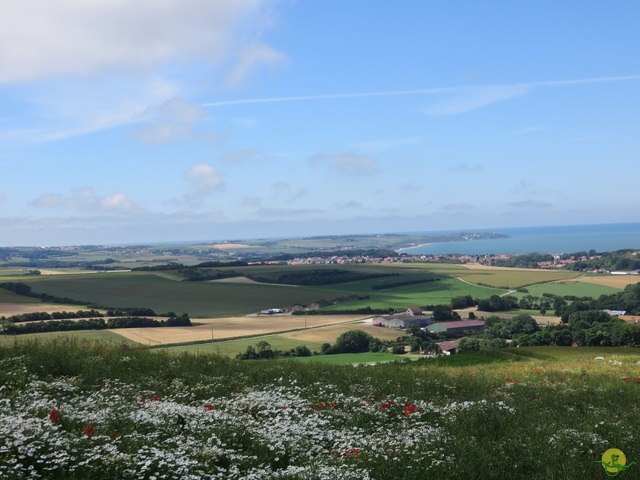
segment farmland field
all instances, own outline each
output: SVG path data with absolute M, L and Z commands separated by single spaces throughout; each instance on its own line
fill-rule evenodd
M 297 340 L 278 335 L 269 335 L 245 339 L 202 344 L 168 347 L 157 349 L 173 354 L 183 353 L 200 354 L 214 354 L 234 357 L 239 353 L 244 352 L 249 345 L 255 347 L 258 342 L 265 341 L 269 343 L 274 350 L 289 350 L 298 346 L 306 346 L 312 351 L 320 351 L 321 344 Z
M 582 282 L 556 282 L 554 283 L 549 283 L 533 285 L 526 287 L 529 295 L 541 296 L 544 293 L 548 293 L 561 296 L 572 295 L 580 297 L 583 296 L 597 298 L 601 295 L 612 294 L 620 291 L 620 289 L 604 285 Z M 519 293 L 513 294 L 519 297 L 527 295 L 527 293 Z
M 193 321 L 194 326 L 188 327 L 130 328 L 113 330 L 114 332 L 136 342 L 146 345 L 161 345 L 224 339 L 228 339 L 236 337 L 265 335 L 305 328 L 305 316 L 284 315 L 280 316 L 273 316 L 254 316 L 198 319 Z M 319 315 L 307 317 L 306 324 L 309 328 L 355 321 L 366 318 L 362 315 Z
M 120 272 L 30 277 L 22 280 L 36 292 L 112 307 L 149 307 L 160 313 L 173 311 L 179 314 L 186 312 L 193 317 L 222 317 L 247 314 L 274 307 L 289 307 L 295 304 L 307 305 L 320 300 L 331 302 L 342 297 L 342 302 L 323 307 L 328 312 L 368 307 L 384 309 L 449 303 L 452 297 L 466 295 L 481 299 L 506 291 L 495 286 L 508 286 L 512 288 L 544 282 L 570 280 L 578 273 L 519 269 L 509 270 L 445 264 L 365 265 L 329 265 L 232 267 L 240 275 L 250 274 L 272 279 L 282 273 L 312 271 L 327 269 L 352 271 L 360 274 L 393 275 L 328 285 L 294 286 L 249 281 L 243 276 L 218 281 L 202 282 L 178 281 L 179 277 L 172 272 Z M 599 287 L 587 282 L 575 282 L 566 287 L 550 287 L 573 292 L 577 295 L 597 295 L 614 291 L 606 286 Z M 0 290 L 0 300 L 8 301 L 11 295 Z M 343 297 L 364 297 L 358 300 Z
M 620 289 L 624 289 L 628 285 L 632 285 L 640 282 L 640 277 L 637 275 L 593 275 L 591 276 L 586 276 L 576 279 L 577 282 L 591 283 L 608 286 Z

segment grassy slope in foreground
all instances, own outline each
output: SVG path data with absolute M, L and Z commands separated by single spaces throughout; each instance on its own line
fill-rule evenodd
M 598 461 L 606 449 L 618 448 L 627 454 L 628 463 L 638 460 L 637 440 L 640 436 L 637 402 L 640 386 L 640 356 L 635 349 L 599 348 L 525 348 L 454 356 L 436 360 L 360 367 L 275 361 L 240 362 L 216 356 L 170 355 L 137 349 L 74 342 L 49 345 L 26 344 L 0 350 L 0 383 L 4 397 L 11 395 L 0 418 L 0 475 L 19 479 L 31 467 L 50 478 L 115 478 L 126 470 L 129 477 L 191 475 L 205 479 L 219 473 L 222 478 L 355 479 L 475 478 L 530 479 L 608 478 Z M 636 478 L 639 466 L 635 465 L 620 478 Z M 51 421 L 51 409 L 56 409 L 55 422 Z

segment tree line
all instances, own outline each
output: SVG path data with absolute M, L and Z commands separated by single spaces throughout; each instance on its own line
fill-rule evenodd
M 67 320 L 35 321 L 18 324 L 5 321 L 0 323 L 2 327 L 0 334 L 5 335 L 16 335 L 36 333 L 82 330 L 90 330 L 132 328 L 165 327 L 192 326 L 189 316 L 185 313 L 184 315 L 171 317 L 165 320 L 160 320 L 144 317 L 119 317 L 109 318 L 106 322 L 104 318 L 94 318 L 75 320 Z

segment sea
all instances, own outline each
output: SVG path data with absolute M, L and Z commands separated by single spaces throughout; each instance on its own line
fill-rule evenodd
M 620 224 L 579 225 L 508 228 L 484 229 L 473 229 L 468 232 L 494 232 L 506 234 L 508 238 L 487 239 L 436 243 L 422 245 L 399 250 L 399 252 L 411 255 L 430 254 L 461 254 L 480 255 L 484 254 L 549 253 L 558 254 L 594 250 L 598 252 L 606 252 L 624 249 L 640 249 L 640 223 L 624 223 Z M 440 233 L 453 233 L 449 231 Z

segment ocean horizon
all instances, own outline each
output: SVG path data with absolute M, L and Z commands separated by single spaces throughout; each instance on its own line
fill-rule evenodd
M 640 249 L 640 223 L 580 225 L 528 227 L 485 229 L 470 229 L 469 232 L 493 232 L 506 234 L 509 238 L 502 238 L 434 243 L 397 250 L 410 255 L 431 254 L 458 254 L 481 255 L 486 254 L 549 253 L 558 254 L 594 250 L 598 252 L 606 252 L 624 249 Z

